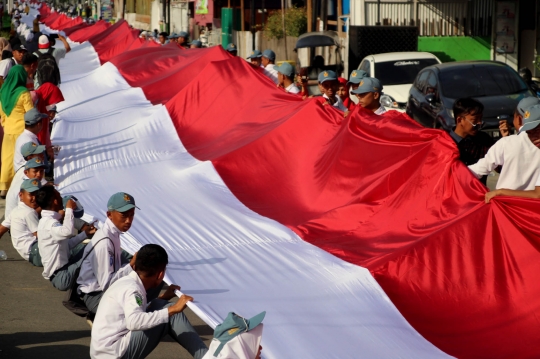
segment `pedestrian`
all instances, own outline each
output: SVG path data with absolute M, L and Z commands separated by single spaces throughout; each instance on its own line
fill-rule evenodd
M 166 32 L 160 32 L 158 38 L 160 44 L 165 45 L 167 42 L 168 44 L 168 33 Z
M 283 62 L 281 66 L 275 66 L 275 69 L 278 73 L 278 86 L 284 89 L 286 93 L 299 94 L 300 91 L 294 82 L 294 76 L 295 72 L 293 66 L 287 62 Z
M 21 176 L 16 178 L 17 179 L 13 181 L 13 185 L 8 192 L 6 197 L 5 216 L 6 219 L 16 207 L 17 208 L 20 201 L 19 194 L 21 185 L 24 180 L 29 179 L 35 179 L 41 182 L 42 185 L 46 185 L 47 181 L 44 179 L 45 167 L 45 163 L 41 155 L 37 155 L 30 159 L 25 163 L 23 172 L 21 172 Z M 39 149 L 35 151 L 39 153 Z
M 387 112 L 386 111 L 385 107 L 381 105 L 380 101 L 380 97 L 382 92 L 383 87 L 378 79 L 369 77 L 364 77 L 360 82 L 355 90 L 351 91 L 351 93 L 356 95 L 358 99 L 358 104 L 367 110 L 371 111 L 377 115 L 381 115 Z
M 33 105 L 30 94 L 26 87 L 27 74 L 23 66 L 17 65 L 10 69 L 9 75 L 0 90 L 0 114 L 2 121 L 4 132 L 4 136 L 2 144 L 2 163 L 0 175 L 0 196 L 5 196 L 15 174 L 13 163 L 16 139 L 25 129 L 24 114 L 33 108 Z
M 259 50 L 255 50 L 246 58 L 251 61 L 249 62 L 257 68 L 262 67 L 262 52 Z
M 147 40 L 147 35 L 148 35 L 147 31 L 143 31 L 141 32 L 139 37 L 144 40 Z
M 34 55 L 28 52 L 23 55 L 22 62 L 22 64 L 28 75 L 27 77 L 27 81 L 26 86 L 29 91 L 33 91 L 34 90 L 35 82 L 35 75 L 37 70 L 38 64 L 38 58 Z
M 237 48 L 235 44 L 233 43 L 229 43 L 226 48 L 226 51 L 233 56 L 237 56 Z
M 189 42 L 189 47 L 192 48 L 202 48 L 202 42 L 198 40 L 193 40 L 190 44 Z
M 37 134 L 42 130 L 44 120 L 49 116 L 41 113 L 35 108 L 34 108 L 24 114 L 25 129 L 17 139 L 15 145 L 15 151 L 14 158 L 13 162 L 15 171 L 24 166 L 26 162 L 23 155 L 22 150 L 23 146 L 29 143 L 34 143 L 40 147 L 41 143 L 38 139 Z
M 523 122 L 523 116 L 525 112 L 525 109 L 533 106 L 540 103 L 540 99 L 538 97 L 534 97 L 530 96 L 532 97 L 527 97 L 521 100 L 516 107 L 514 111 L 513 118 L 514 130 L 518 132 Z M 499 130 L 501 137 L 505 137 L 510 135 L 510 130 L 509 124 L 507 120 L 500 120 L 499 123 Z
M 225 320 L 215 328 L 214 335 L 208 351 L 203 359 L 227 359 L 231 358 L 238 359 L 260 359 L 262 348 L 260 344 L 262 339 L 263 326 L 262 322 L 267 312 L 263 312 L 249 319 L 240 316 L 233 312 L 229 312 Z
M 277 85 L 278 84 L 277 73 L 277 72 L 274 65 L 276 59 L 276 55 L 275 52 L 270 49 L 268 49 L 263 51 L 262 55 L 261 62 L 265 70 L 265 74 Z
M 54 119 L 56 115 L 56 105 L 65 100 L 62 93 L 58 86 L 57 86 L 52 83 L 48 82 L 43 84 L 35 91 L 37 103 L 35 105 L 39 112 L 42 113 L 48 114 L 48 118 L 43 121 L 42 130 L 37 135 L 39 142 L 47 147 L 47 155 L 50 161 L 54 159 L 54 153 L 50 135 L 50 124 Z
M 155 244 L 147 244 L 140 249 L 134 257 L 135 261 L 131 273 L 112 284 L 104 295 L 98 308 L 92 329 L 90 348 L 90 355 L 92 359 L 103 358 L 146 358 L 160 342 L 167 333 L 196 359 L 201 359 L 206 353 L 208 349 L 196 332 L 183 312 L 188 302 L 193 300 L 191 296 L 182 295 L 175 304 L 167 302 L 175 296 L 175 291 L 181 288 L 173 284 L 159 297 L 152 300 L 145 293 L 150 290 L 162 287 L 168 261 L 168 255 L 164 248 Z
M 519 133 L 515 135 L 506 136 L 497 141 L 488 151 L 486 155 L 475 164 L 468 166 L 471 171 L 479 178 L 488 174 L 499 166 L 502 166 L 499 178 L 496 185 L 496 189 L 503 189 L 527 191 L 535 189 L 536 182 L 540 174 L 540 150 L 537 146 L 540 142 L 540 128 L 537 127 L 540 122 L 540 105 L 524 108 L 522 107 L 525 100 L 521 100 L 518 106 L 524 110 L 523 118 L 521 123 L 514 123 L 515 127 L 519 129 Z
M 357 89 L 360 83 L 365 77 L 369 77 L 367 73 L 363 70 L 353 70 L 349 76 L 349 80 L 347 84 L 349 85 L 350 89 L 355 90 Z
M 51 46 L 50 40 L 47 35 L 40 35 L 38 42 L 38 50 L 34 53 L 40 60 L 44 54 L 48 54 L 53 56 L 58 66 L 60 64 L 60 60 L 64 58 L 71 50 L 71 48 L 65 37 L 59 34 L 58 39 L 64 44 L 64 48 L 55 48 Z
M 166 38 L 170 41 L 169 42 L 177 43 L 178 36 L 179 35 L 173 32 L 170 36 L 169 36 Z
M 320 73 L 318 77 L 319 89 L 322 94 L 322 96 L 325 100 L 325 103 L 345 112 L 347 109 L 343 104 L 341 100 L 337 95 L 337 90 L 339 84 L 337 80 L 337 76 L 335 72 L 331 70 L 327 70 Z
M 43 267 L 37 241 L 37 234 L 39 219 L 36 210 L 38 207 L 36 200 L 36 194 L 43 184 L 37 179 L 25 179 L 20 186 L 20 190 L 18 194 L 19 202 L 17 206 L 5 219 L 2 223 L 1 227 L 9 229 L 13 246 L 21 256 L 35 266 Z
M 467 166 L 475 164 L 482 158 L 483 158 L 494 143 L 494 141 L 491 136 L 481 130 L 483 123 L 483 114 L 484 106 L 478 101 L 472 98 L 462 98 L 455 101 L 453 105 L 453 112 L 456 124 L 450 132 L 450 135 L 455 142 L 460 152 L 460 160 Z M 486 185 L 487 176 L 482 176 L 481 181 Z
M 349 112 L 353 110 L 356 105 L 355 104 L 351 99 L 350 96 L 350 89 L 348 81 L 344 78 L 340 77 L 338 79 L 339 84 L 338 86 L 337 95 L 338 95 Z
M 120 234 L 128 231 L 133 222 L 136 207 L 134 197 L 121 191 L 111 196 L 107 204 L 107 219 L 102 227 L 98 230 L 85 250 L 85 255 L 77 282 L 79 285 L 78 290 L 83 295 L 83 300 L 91 315 L 96 313 L 99 303 L 104 293 L 114 281 L 130 273 L 133 265 L 131 261 L 133 257 L 121 249 Z M 148 297 L 155 299 L 159 293 L 159 289 L 157 293 L 153 293 Z M 106 240 L 101 241 L 104 237 Z
M 23 45 L 18 44 L 14 46 L 12 51 L 13 55 L 11 58 L 0 61 L 0 76 L 3 80 L 5 82 L 7 75 L 12 67 L 19 64 L 22 64 L 22 59 L 27 50 Z
M 189 35 L 187 32 L 183 31 L 181 31 L 178 35 L 177 42 L 179 46 L 185 49 L 186 48 L 188 48 L 188 43 Z
M 71 199 L 67 202 L 65 210 L 63 204 L 63 200 L 59 192 L 52 186 L 44 186 L 38 192 L 36 196 L 37 203 L 42 209 L 38 227 L 38 240 L 39 251 L 44 269 L 42 274 L 44 278 L 50 281 L 55 288 L 61 291 L 66 291 L 70 287 L 77 268 L 79 268 L 85 246 L 82 241 L 94 234 L 97 230 L 91 225 L 86 225 L 79 234 L 73 236 L 74 226 L 74 216 L 73 211 L 77 206 L 75 202 Z M 59 212 L 64 210 L 63 217 Z

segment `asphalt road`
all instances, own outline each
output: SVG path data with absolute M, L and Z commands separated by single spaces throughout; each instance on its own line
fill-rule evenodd
M 41 275 L 42 269 L 35 267 L 20 257 L 12 246 L 10 237 L 7 233 L 0 240 L 0 250 L 4 250 L 8 256 L 8 261 L 0 261 L 0 359 L 7 359 L 56 359 L 89 358 L 90 328 L 85 319 L 77 316 L 68 311 L 62 304 L 62 300 L 64 293 L 57 290 L 46 280 Z M 148 358 L 156 359 L 185 358 L 193 358 L 185 350 L 167 335 L 154 351 Z M 187 308 L 186 313 L 192 324 L 209 346 L 214 331 Z M 5 200 L 0 200 L 0 219 L 3 215 Z

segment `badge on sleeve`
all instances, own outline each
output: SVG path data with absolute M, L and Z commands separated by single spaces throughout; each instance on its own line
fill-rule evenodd
M 135 294 L 135 299 L 138 306 L 142 306 L 143 302 L 142 297 L 142 295 L 138 293 Z

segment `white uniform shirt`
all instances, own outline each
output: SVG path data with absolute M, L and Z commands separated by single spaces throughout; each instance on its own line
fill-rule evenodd
M 339 96 L 335 95 L 335 100 L 336 98 L 335 104 L 334 102 L 333 107 L 335 107 L 344 112 L 348 110 L 343 103 Z M 329 99 L 327 95 L 325 94 L 323 94 L 323 96 L 325 99 Z
M 15 171 L 22 167 L 26 164 L 26 161 L 22 155 L 21 150 L 23 145 L 29 142 L 33 142 L 39 145 L 40 144 L 37 135 L 26 129 L 19 136 L 16 141 L 15 145 L 14 162 L 14 167 Z
M 13 62 L 15 62 L 15 64 L 18 64 L 14 57 L 10 58 L 8 58 L 0 61 L 0 76 L 4 78 L 5 79 L 9 71 L 13 65 Z
M 39 250 L 43 265 L 44 270 L 42 274 L 45 279 L 49 279 L 53 275 L 55 271 L 61 268 L 69 262 L 70 254 L 70 250 L 87 238 L 85 231 L 73 237 L 73 226 L 74 218 L 72 209 L 66 208 L 63 224 L 59 222 L 61 215 L 57 212 L 46 210 L 42 210 L 38 228 L 38 242 Z
M 290 85 L 284 90 L 288 93 L 296 94 L 300 93 L 300 91 L 297 86 L 294 83 Z
M 536 182 L 540 174 L 540 149 L 535 146 L 530 140 L 527 133 L 523 132 L 518 135 L 513 135 L 502 138 L 493 145 L 488 151 L 486 155 L 475 164 L 468 166 L 471 171 L 479 178 L 489 173 L 501 164 L 503 166 L 495 189 L 532 190 L 535 188 Z
M 90 250 L 98 243 L 94 250 L 88 256 L 81 265 L 80 275 L 77 280 L 79 287 L 79 291 L 83 293 L 89 293 L 99 291 L 104 291 L 115 281 L 129 273 L 132 269 L 128 264 L 121 269 L 121 253 L 120 230 L 114 225 L 110 219 L 107 219 L 102 228 L 95 233 L 90 243 L 86 246 L 83 257 L 84 258 Z
M 376 111 L 373 112 L 377 115 L 381 115 L 387 112 L 386 108 L 385 107 L 381 105 Z
M 278 71 L 274 69 L 275 64 L 268 64 L 264 69 L 263 73 L 268 77 L 276 84 L 278 84 Z
M 21 201 L 18 205 L 2 223 L 3 227 L 10 228 L 12 243 L 14 247 L 25 260 L 29 260 L 30 247 L 37 239 L 34 234 L 38 229 L 39 218 L 36 211 Z
M 67 52 L 66 49 L 62 48 L 54 48 L 52 55 L 55 59 L 58 66 L 60 64 L 60 60 L 64 58 L 65 57 Z M 39 57 L 37 54 L 37 52 L 39 52 L 45 54 L 48 52 L 48 49 L 38 49 L 34 54 Z
M 90 353 L 91 358 L 108 359 L 120 359 L 125 353 L 130 342 L 131 331 L 139 331 L 149 329 L 169 321 L 168 308 L 148 313 L 146 311 L 148 305 L 144 286 L 136 272 L 132 271 L 128 275 L 115 282 L 104 294 L 100 302 L 93 325 L 91 336 Z

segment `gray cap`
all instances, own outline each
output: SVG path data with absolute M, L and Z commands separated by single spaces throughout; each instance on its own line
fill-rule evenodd
M 335 81 L 337 80 L 337 76 L 335 72 L 331 70 L 327 70 L 322 72 L 318 75 L 318 82 L 321 83 L 325 82 L 326 81 Z
M 266 49 L 268 50 L 264 50 L 263 54 L 262 52 L 262 57 L 266 57 L 267 58 L 271 61 L 275 61 L 276 57 L 276 56 L 275 52 L 270 49 Z
M 356 90 L 351 91 L 351 93 L 356 94 L 361 94 L 371 92 L 379 92 L 379 94 L 382 90 L 382 85 L 378 79 L 369 77 L 365 77 L 360 81 L 359 86 Z
M 48 117 L 48 115 L 40 113 L 36 108 L 32 108 L 32 109 L 25 113 L 24 116 L 24 121 L 26 126 L 31 126 L 36 124 L 42 120 Z
M 46 151 L 46 146 L 40 145 L 34 142 L 30 141 L 30 142 L 24 144 L 21 148 L 21 153 L 24 158 L 25 158 L 33 154 L 40 154 Z
M 368 75 L 366 71 L 362 70 L 353 70 L 349 78 L 348 84 L 359 84 L 362 80 L 363 78 L 368 77 Z
M 286 62 L 284 62 L 279 66 L 274 66 L 274 70 L 275 70 L 282 74 L 290 77 L 294 75 L 295 71 L 293 67 L 290 63 Z
M 526 109 L 523 115 L 523 125 L 519 131 L 519 133 L 521 133 L 525 131 L 531 130 L 537 127 L 540 123 L 540 105 L 538 104 L 533 106 Z
M 263 56 L 260 50 L 255 50 L 251 52 L 250 56 L 247 57 L 247 59 L 257 58 L 261 58 Z
M 520 101 L 519 102 L 516 108 L 519 114 L 522 116 L 525 114 L 526 109 L 535 105 L 540 104 L 540 99 L 536 97 L 527 97 L 525 98 L 524 98 Z
M 38 190 L 42 187 L 41 181 L 36 179 L 27 179 L 22 182 L 20 189 L 30 193 L 34 192 Z

